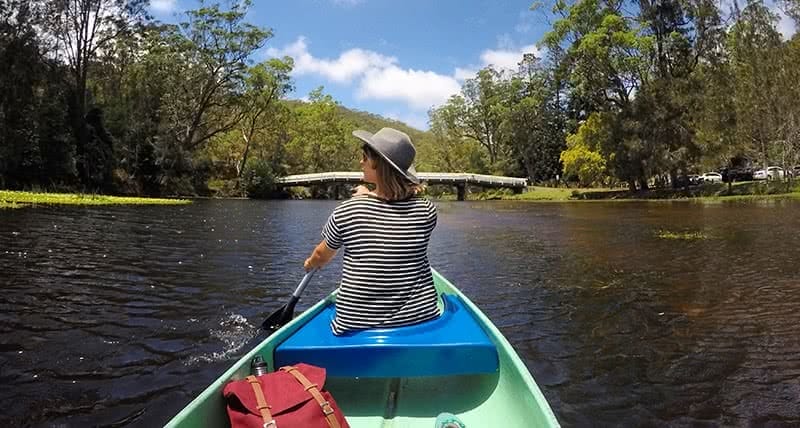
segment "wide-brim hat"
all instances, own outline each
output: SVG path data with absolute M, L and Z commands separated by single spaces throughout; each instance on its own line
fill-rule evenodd
M 416 151 L 408 135 L 392 128 L 385 127 L 373 134 L 363 130 L 355 130 L 352 134 L 364 142 L 377 153 L 398 172 L 412 183 L 419 184 L 419 180 L 416 176 L 416 172 L 413 166 Z

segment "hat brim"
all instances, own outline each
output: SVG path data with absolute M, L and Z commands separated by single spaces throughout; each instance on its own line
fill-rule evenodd
M 357 130 L 352 132 L 352 135 L 361 140 L 365 143 L 377 153 L 390 165 L 403 176 L 414 184 L 419 184 L 420 182 L 416 175 L 416 171 L 412 164 L 407 170 L 404 170 L 398 166 L 373 144 L 372 140 L 373 134 L 363 130 Z

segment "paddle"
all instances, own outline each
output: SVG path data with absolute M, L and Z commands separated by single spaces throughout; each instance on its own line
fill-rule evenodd
M 317 269 L 312 269 L 311 271 L 307 272 L 296 289 L 293 293 L 288 303 L 274 312 L 263 322 L 261 327 L 266 330 L 275 329 L 281 327 L 293 319 L 295 307 L 302 293 L 310 281 Z

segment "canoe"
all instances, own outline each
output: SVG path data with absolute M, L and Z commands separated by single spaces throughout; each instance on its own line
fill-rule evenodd
M 328 373 L 324 387 L 332 393 L 352 428 L 434 428 L 437 415 L 444 412 L 455 414 L 468 427 L 503 427 L 507 428 L 558 427 L 559 423 L 527 368 L 509 343 L 485 315 L 449 281 L 434 270 L 434 282 L 440 297 L 442 316 L 434 320 L 408 327 L 367 330 L 353 335 L 337 337 L 331 334 L 329 326 L 336 296 L 335 292 L 317 303 L 267 338 L 244 356 L 167 423 L 166 427 L 229 427 L 222 390 L 227 382 L 244 378 L 250 374 L 252 359 L 258 355 L 268 364 L 270 371 L 280 366 L 302 362 L 324 367 Z

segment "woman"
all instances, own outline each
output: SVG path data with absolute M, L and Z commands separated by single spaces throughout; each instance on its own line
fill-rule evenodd
M 332 213 L 322 231 L 323 238 L 303 265 L 306 270 L 322 267 L 330 261 L 341 246 L 345 248 L 341 285 L 336 301 L 336 315 L 331 325 L 334 334 L 339 335 L 368 328 L 411 325 L 438 317 L 437 296 L 427 255 L 428 242 L 437 220 L 436 208 L 429 200 L 418 197 L 419 183 L 412 165 L 416 151 L 408 135 L 391 128 L 384 128 L 373 135 L 365 131 L 354 131 L 353 135 L 363 141 L 363 153 L 360 165 L 364 175 L 363 182 L 375 184 L 373 192 L 363 185 L 358 186 L 352 198 L 339 205 Z

